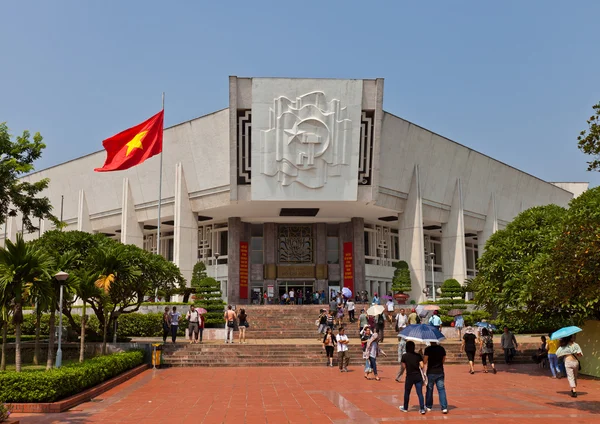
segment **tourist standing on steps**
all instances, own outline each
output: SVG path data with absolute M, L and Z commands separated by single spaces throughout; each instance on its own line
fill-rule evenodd
M 199 343 L 202 343 L 203 339 L 203 332 L 205 325 L 205 317 L 201 314 L 200 313 L 199 322 Z
M 336 317 L 338 327 L 343 325 L 344 315 L 344 309 L 343 304 L 339 304 L 337 307 L 337 310 Z
M 463 337 L 461 348 L 461 352 L 466 353 L 469 363 L 470 370 L 470 374 L 475 374 L 474 367 L 474 361 L 476 349 L 476 337 L 473 328 L 470 326 L 465 329 L 465 334 Z
M 241 308 L 238 316 L 239 324 L 239 340 L 240 344 L 244 343 L 245 345 L 246 341 L 246 331 L 249 326 L 247 319 L 248 317 L 245 311 L 245 309 Z
M 198 342 L 199 326 L 200 317 L 199 313 L 195 310 L 195 306 L 191 305 L 189 310 L 186 315 L 186 319 L 188 320 L 188 324 L 189 342 L 190 344 Z
M 425 404 L 427 411 L 431 411 L 433 406 L 433 393 L 434 385 L 437 389 L 440 403 L 443 414 L 448 414 L 448 409 L 447 398 L 445 388 L 445 384 L 444 363 L 446 359 L 446 351 L 442 346 L 435 342 L 431 342 L 431 345 L 426 348 L 424 352 L 424 363 L 427 367 L 427 384 Z
M 501 345 L 504 351 L 505 362 L 507 365 L 512 364 L 518 344 L 514 335 L 512 332 L 511 333 L 506 325 L 504 331 L 501 337 Z
M 372 305 L 380 305 L 380 300 L 377 293 L 374 293 L 374 296 L 372 301 Z
M 486 328 L 483 328 L 481 332 L 480 345 L 481 352 L 482 356 L 482 362 L 484 370 L 484 373 L 488 373 L 487 363 L 486 359 L 489 360 L 493 373 L 496 374 L 496 370 L 494 360 L 494 351 L 493 353 L 494 346 L 492 333 Z
M 348 313 L 349 321 L 350 323 L 354 323 L 355 321 L 355 304 L 351 298 L 346 302 L 346 306 Z
M 380 342 L 383 342 L 384 338 L 384 334 L 385 318 L 383 314 L 384 313 L 380 314 L 376 317 L 376 323 L 375 332 L 378 334 Z
M 163 334 L 163 343 L 166 343 L 167 336 L 170 334 L 171 330 L 171 319 L 169 311 L 169 307 L 165 307 L 162 320 Z
M 391 323 L 392 323 L 394 312 L 394 303 L 392 299 L 388 299 L 388 300 L 386 303 L 386 314 L 387 320 Z
M 430 325 L 434 326 L 437 330 L 441 331 L 442 322 L 440 317 L 439 316 L 439 312 L 436 310 L 435 310 L 429 320 L 429 325 Z
M 347 335 L 345 335 L 345 330 L 343 326 L 338 329 L 338 336 L 337 334 L 336 339 L 338 358 L 338 364 L 340 372 L 348 372 L 349 356 L 348 348 L 349 340 Z
M 398 314 L 396 315 L 395 320 L 395 328 L 397 332 L 401 332 L 404 328 L 406 328 L 408 321 L 408 317 L 405 313 L 405 309 L 401 308 Z
M 406 344 L 406 352 L 402 358 L 402 363 L 404 363 L 406 368 L 406 373 L 404 397 L 403 405 L 398 408 L 403 412 L 408 412 L 410 393 L 414 385 L 415 387 L 419 402 L 419 410 L 422 415 L 426 414 L 422 389 L 423 389 L 423 372 L 424 364 L 422 356 L 415 352 L 415 343 L 409 340 Z
M 293 287 L 289 292 L 289 298 L 290 304 L 295 304 L 295 293 Z
M 335 316 L 333 311 L 329 311 L 329 312 L 327 315 L 327 326 L 333 331 L 334 328 Z
M 400 382 L 400 377 L 404 374 L 405 370 L 404 362 L 403 364 L 402 361 L 402 357 L 406 351 L 406 340 L 403 338 L 399 337 L 398 350 L 398 361 L 400 365 L 400 368 L 395 379 L 396 382 Z
M 416 309 L 413 308 L 411 312 L 408 316 L 408 325 L 412 325 L 420 323 L 420 320 L 417 313 L 416 314 Z
M 584 356 L 579 345 L 575 343 L 574 336 L 568 336 L 560 340 L 560 346 L 557 351 L 556 354 L 558 358 L 565 357 L 564 362 L 566 370 L 566 373 L 571 390 L 571 397 L 577 397 L 577 377 L 580 365 L 578 357 Z
M 333 367 L 333 358 L 334 348 L 336 344 L 336 338 L 330 328 L 327 328 L 322 342 L 323 344 L 323 350 L 325 351 L 327 360 L 326 361 L 326 366 Z
M 462 315 L 458 315 L 454 317 L 454 325 L 457 330 L 458 330 L 459 336 L 459 340 L 461 339 L 462 335 L 462 330 L 464 326 L 464 319 Z
M 233 343 L 234 341 L 233 337 L 234 337 L 233 333 L 235 325 L 235 321 L 237 317 L 235 312 L 232 310 L 232 306 L 228 304 L 228 308 L 224 314 L 226 333 L 225 343 L 229 343 L 229 342 Z
M 178 330 L 178 322 L 181 316 L 181 315 L 178 311 L 177 313 L 177 308 L 174 306 L 170 315 L 171 321 L 171 330 L 172 342 L 175 343 L 176 341 L 177 334 Z
M 374 333 L 367 342 L 365 352 L 363 357 L 369 361 L 371 373 L 373 372 L 376 381 L 380 381 L 380 378 L 378 377 L 376 360 L 380 353 L 387 356 L 379 346 L 379 341 L 378 334 Z M 367 376 L 369 376 L 369 372 L 367 372 L 365 376 L 366 379 L 371 379 Z
M 361 313 L 359 316 L 359 333 L 363 331 L 366 326 L 368 326 L 368 317 L 366 313 L 365 309 L 361 309 Z

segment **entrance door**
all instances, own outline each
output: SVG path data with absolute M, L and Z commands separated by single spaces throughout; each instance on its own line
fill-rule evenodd
M 294 304 L 306 304 L 313 292 L 314 288 L 314 280 L 307 281 L 278 281 L 279 294 L 280 301 L 285 294 L 289 295 L 290 292 L 293 288 L 294 294 Z M 288 299 L 288 301 L 284 303 L 290 303 Z

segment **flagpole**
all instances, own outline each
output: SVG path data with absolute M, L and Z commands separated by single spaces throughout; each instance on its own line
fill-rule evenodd
M 157 235 L 157 254 L 161 255 L 160 245 L 161 239 L 161 216 L 162 194 L 162 187 L 163 161 L 163 157 L 164 139 L 163 141 L 163 146 L 161 146 L 160 160 L 159 183 L 158 206 L 158 212 Z M 163 120 L 164 118 L 164 110 L 165 98 L 165 94 L 163 91 L 162 96 L 162 100 Z M 163 132 L 164 130 L 164 123 L 163 125 Z

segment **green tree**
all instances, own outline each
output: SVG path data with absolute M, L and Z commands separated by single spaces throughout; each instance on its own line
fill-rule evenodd
M 448 279 L 444 281 L 441 287 L 441 296 L 444 298 L 451 298 L 462 297 L 463 293 L 463 289 L 460 283 L 455 279 Z
M 391 289 L 395 292 L 404 293 L 410 293 L 412 286 L 410 272 L 409 267 L 406 261 L 399 261 L 394 264 L 395 269 L 394 274 L 392 281 L 392 285 Z
M 49 272 L 53 266 L 52 258 L 43 252 L 37 250 L 24 242 L 22 235 L 18 235 L 15 244 L 7 239 L 5 248 L 0 251 L 0 292 L 5 299 L 12 299 L 13 308 L 13 323 L 15 327 L 15 367 L 17 372 L 21 372 L 21 324 L 23 320 L 22 307 L 33 290 L 41 290 L 40 286 L 47 284 Z
M 498 231 L 490 237 L 485 246 L 485 251 L 478 261 L 478 275 L 474 278 L 472 286 L 477 304 L 492 313 L 498 313 L 501 318 L 508 314 L 528 316 L 528 308 L 535 308 L 536 302 L 532 297 L 531 292 L 532 273 L 534 269 L 536 260 L 540 255 L 550 252 L 561 231 L 562 222 L 566 213 L 565 209 L 556 205 L 535 207 L 522 212 L 503 230 Z
M 85 270 L 79 270 L 75 276 L 75 291 L 78 298 L 82 300 L 82 305 L 80 339 L 80 351 L 79 362 L 83 362 L 85 355 L 85 335 L 87 318 L 86 311 L 87 303 L 94 299 L 100 298 L 101 294 L 100 289 L 95 285 L 98 278 L 98 275 L 94 270 L 88 269 Z
M 594 114 L 587 120 L 588 130 L 581 131 L 577 139 L 578 141 L 578 148 L 584 153 L 594 157 L 593 161 L 588 162 L 588 171 L 596 171 L 600 170 L 600 103 L 593 106 Z
M 600 249 L 600 187 L 595 187 L 572 200 L 562 225 L 560 235 L 549 252 L 538 259 L 535 282 L 531 296 L 537 304 L 540 311 L 546 314 L 562 315 L 580 323 L 587 318 L 594 317 L 600 320 Z
M 0 123 L 0 224 L 5 224 L 7 216 L 22 215 L 22 224 L 25 229 L 31 232 L 38 228 L 31 222 L 31 218 L 48 219 L 58 225 L 60 224 L 56 217 L 51 214 L 52 208 L 48 197 L 41 197 L 40 193 L 48 187 L 49 180 L 45 179 L 35 182 L 20 180 L 20 178 L 34 170 L 34 161 L 40 158 L 45 145 L 42 141 L 42 137 L 38 132 L 34 135 L 32 140 L 29 132 L 25 131 L 13 141 L 9 133 L 6 123 Z
M 220 324 L 224 322 L 223 313 L 225 307 L 225 303 L 222 299 L 222 293 L 220 289 L 220 283 L 212 277 L 206 277 L 197 284 L 196 294 L 194 303 L 197 307 L 201 307 L 207 310 L 207 314 L 205 316 L 205 324 Z

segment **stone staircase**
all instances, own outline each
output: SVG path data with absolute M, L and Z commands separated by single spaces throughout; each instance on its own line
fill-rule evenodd
M 249 344 L 227 344 L 223 343 L 209 344 L 168 344 L 163 347 L 163 365 L 168 366 L 305 366 L 325 365 L 326 359 L 321 343 L 317 339 L 315 321 L 321 308 L 328 305 L 300 305 L 296 306 L 274 305 L 250 305 L 245 307 L 250 325 L 246 337 L 253 342 Z M 397 338 L 391 326 L 386 326 L 386 340 L 381 347 L 389 356 L 377 358 L 380 365 L 397 365 Z M 350 366 L 360 366 L 364 363 L 358 335 L 358 323 L 349 324 L 347 333 L 351 340 L 350 357 Z M 466 356 L 460 353 L 460 346 L 457 336 L 446 334 L 449 340 L 444 342 L 448 363 L 466 363 Z M 536 343 L 521 343 L 521 349 L 514 362 L 528 362 L 537 347 Z M 497 362 L 503 363 L 503 352 L 496 339 L 496 352 Z
M 166 366 L 204 366 L 208 367 L 229 366 L 307 366 L 324 365 L 327 360 L 320 344 L 315 340 L 314 344 L 305 342 L 300 343 L 272 344 L 205 344 L 192 344 L 168 344 L 164 346 L 162 363 Z M 398 365 L 397 358 L 397 344 L 383 343 L 381 349 L 387 353 L 387 357 L 381 356 L 377 359 L 379 365 Z M 460 353 L 460 345 L 456 343 L 444 343 L 447 354 L 447 363 L 467 363 L 466 355 Z M 350 366 L 361 366 L 364 362 L 359 342 L 355 337 L 350 349 Z M 528 363 L 537 346 L 535 343 L 521 345 L 522 349 L 515 358 L 515 363 Z M 502 350 L 496 345 L 496 363 L 503 364 Z M 476 357 L 476 362 L 481 363 L 480 358 Z M 333 365 L 337 364 L 335 355 Z

